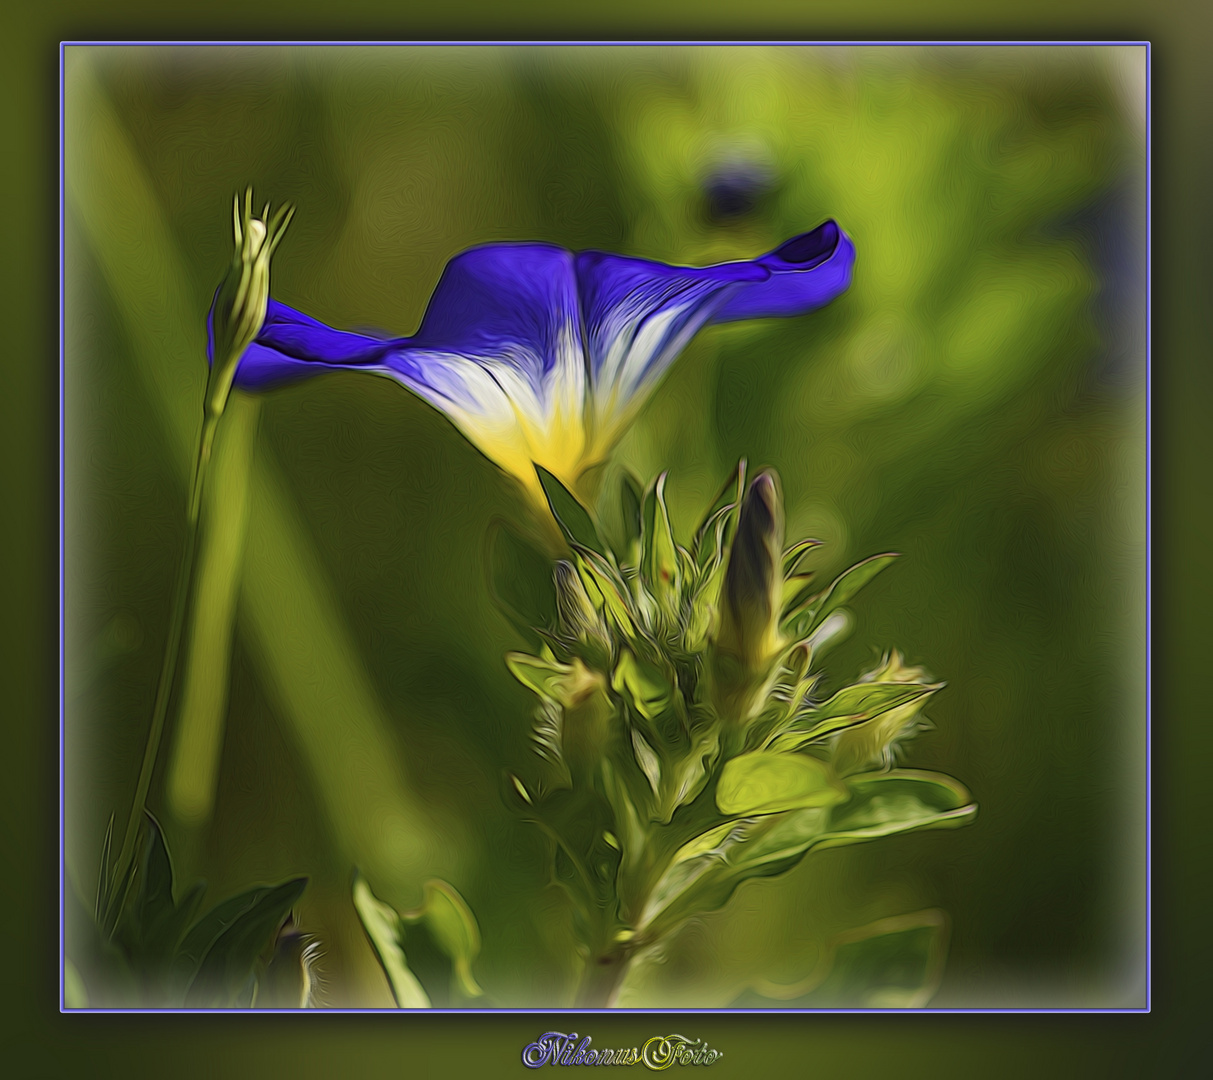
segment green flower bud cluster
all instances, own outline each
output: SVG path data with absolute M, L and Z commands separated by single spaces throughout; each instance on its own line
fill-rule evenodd
M 507 666 L 539 699 L 536 742 L 547 764 L 533 791 L 513 776 L 511 789 L 555 841 L 555 878 L 569 889 L 586 940 L 587 965 L 613 965 L 659 942 L 688 918 L 723 905 L 741 881 L 787 870 L 815 847 L 852 843 L 895 832 L 965 823 L 976 813 L 963 788 L 948 777 L 891 768 L 895 747 L 921 727 L 920 711 L 942 686 L 892 652 L 873 670 L 829 693 L 819 662 L 850 623 L 845 605 L 897 556 L 867 558 L 821 590 L 798 566 L 817 542 L 806 539 L 784 549 L 782 501 L 776 476 L 762 471 L 748 483 L 743 461 L 684 546 L 673 535 L 661 476 L 645 490 L 625 475 L 597 519 L 548 472 L 538 474 L 571 553 L 556 566 L 553 618 L 536 629 L 544 644 L 537 654 L 512 653 Z

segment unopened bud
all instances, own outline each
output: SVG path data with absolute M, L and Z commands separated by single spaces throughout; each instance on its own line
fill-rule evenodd
M 772 473 L 762 472 L 752 481 L 744 498 L 725 574 L 720 627 L 716 647 L 736 658 L 748 670 L 764 669 L 778 643 L 778 625 L 782 588 L 783 513 L 779 493 Z
M 575 568 L 567 561 L 561 560 L 556 563 L 554 576 L 558 619 L 562 629 L 573 638 L 583 639 L 593 635 L 602 636 L 603 628 L 601 620 Z
M 714 645 L 711 668 L 714 703 L 719 713 L 728 721 L 744 725 L 755 715 L 775 674 L 774 660 L 780 644 L 778 625 L 783 588 L 782 569 L 783 518 L 781 502 L 774 475 L 764 471 L 753 480 L 744 497 L 725 572 L 719 624 Z
M 269 297 L 269 276 L 270 260 L 293 215 L 293 207 L 284 204 L 270 217 L 268 203 L 260 219 L 252 216 L 252 191 L 248 189 L 242 211 L 237 197 L 233 207 L 233 220 L 235 251 L 227 274 L 216 293 L 210 315 L 211 345 L 211 367 L 204 406 L 209 416 L 220 416 L 224 410 L 241 356 L 258 335 L 264 323 Z

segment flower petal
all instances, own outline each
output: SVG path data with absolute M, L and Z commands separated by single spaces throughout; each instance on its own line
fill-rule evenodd
M 724 263 L 703 268 L 672 267 L 659 263 L 590 251 L 577 256 L 577 274 L 585 327 L 594 410 L 594 451 L 603 453 L 692 336 L 706 324 L 740 319 L 801 314 L 829 302 L 848 287 L 855 253 L 851 242 L 832 220 L 753 261 Z
M 700 268 L 685 268 L 597 252 L 572 253 L 549 244 L 489 244 L 461 253 L 446 266 L 417 332 L 412 338 L 385 338 L 339 331 L 271 299 L 262 330 L 241 358 L 235 384 L 250 390 L 327 370 L 354 369 L 395 379 L 443 411 L 480 450 L 539 494 L 532 462 L 541 464 L 568 485 L 603 456 L 673 360 L 700 328 L 711 322 L 800 314 L 829 302 L 849 285 L 855 248 L 834 222 L 830 221 L 757 259 Z

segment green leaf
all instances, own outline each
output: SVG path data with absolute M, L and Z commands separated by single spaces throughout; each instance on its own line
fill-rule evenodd
M 629 702 L 637 713 L 646 720 L 653 720 L 668 708 L 674 690 L 659 668 L 638 659 L 631 651 L 624 649 L 620 655 L 612 677 L 612 688 Z
M 783 554 L 782 568 L 785 577 L 793 575 L 803 556 L 813 549 L 822 545 L 822 541 L 806 538 L 791 545 Z
M 839 691 L 827 701 L 803 713 L 772 742 L 772 749 L 783 751 L 794 750 L 841 730 L 865 723 L 892 710 L 922 700 L 938 691 L 944 684 L 928 684 L 888 682 L 855 683 Z
M 103 841 L 100 862 L 100 866 L 94 913 L 99 924 L 105 920 L 109 905 L 111 868 L 110 863 L 114 822 L 114 815 L 111 814 Z
M 364 930 L 386 977 L 397 1008 L 430 1008 L 431 1003 L 423 988 L 410 969 L 404 952 L 399 917 L 394 909 L 376 898 L 361 875 L 356 875 L 353 890 L 353 900 Z
M 447 993 L 440 996 L 432 991 L 430 995 L 436 1004 L 447 1004 L 453 996 L 470 1000 L 484 996 L 472 973 L 471 964 L 479 953 L 481 945 L 478 925 L 468 905 L 454 888 L 442 880 L 431 880 L 425 884 L 422 907 L 415 913 L 406 913 L 402 918 L 404 922 L 416 922 L 417 926 L 407 930 L 410 950 L 414 955 L 414 966 L 424 986 L 429 987 L 431 982 L 415 948 L 418 931 L 426 931 L 445 962 L 445 967 L 436 964 L 432 978 L 435 982 L 447 984 Z
M 416 911 L 401 914 L 375 897 L 361 875 L 355 876 L 354 901 L 365 930 L 386 975 L 398 1007 L 406 1008 L 440 1007 L 463 1000 L 473 1000 L 484 995 L 470 969 L 481 947 L 478 925 L 466 903 L 454 888 L 440 879 L 425 883 L 423 903 Z M 407 939 L 407 960 L 404 948 Z
M 778 875 L 792 868 L 811 851 L 851 844 L 914 830 L 960 827 L 972 821 L 977 811 L 965 788 L 947 776 L 910 770 L 859 775 L 848 780 L 849 800 L 830 807 L 813 807 L 753 817 L 735 818 L 715 826 L 680 849 L 653 890 L 636 928 L 652 939 L 660 939 L 690 918 L 722 907 L 740 884 L 749 879 Z
M 758 751 L 741 755 L 728 761 L 722 771 L 716 792 L 716 803 L 722 814 L 733 815 L 765 814 L 801 808 L 829 806 L 846 798 L 846 789 L 835 780 L 828 765 L 808 755 Z
M 617 572 L 607 559 L 589 549 L 575 548 L 574 552 L 577 566 L 588 591 L 601 597 L 604 611 L 613 627 L 629 641 L 636 640 L 637 628 L 626 598 L 627 591 Z
M 805 637 L 832 612 L 847 603 L 868 583 L 900 556 L 895 552 L 871 557 L 850 568 L 838 577 L 816 602 L 785 619 L 781 629 L 786 637 L 797 639 Z
M 499 519 L 490 524 L 488 536 L 489 591 L 496 604 L 533 646 L 538 647 L 540 640 L 534 629 L 549 627 L 555 623 L 557 609 L 552 560 L 521 536 L 507 523 Z
M 959 827 L 971 823 L 977 812 L 977 806 L 971 802 L 968 791 L 958 782 L 948 776 L 917 770 L 893 770 L 888 772 L 855 775 L 845 781 L 852 797 L 848 802 L 835 808 L 827 830 L 813 845 L 822 848 L 842 846 L 905 832 L 927 829 Z
M 152 965 L 157 961 L 168 962 L 176 942 L 166 930 L 177 925 L 171 861 L 159 824 L 151 814 L 144 810 L 135 862 L 137 867 L 133 891 L 119 916 L 114 935 L 138 966 Z
M 573 670 L 570 665 L 548 660 L 525 653 L 508 653 L 505 658 L 506 665 L 515 678 L 541 697 L 551 701 L 558 701 L 560 697 L 560 686 L 563 679 Z
M 260 955 L 271 948 L 288 913 L 306 888 L 307 878 L 298 878 L 276 886 L 253 890 L 238 899 L 248 901 L 242 910 L 234 906 L 228 913 L 240 911 L 229 921 L 225 918 L 223 927 L 207 949 L 186 994 L 185 1002 L 188 1007 L 221 1007 L 236 1006 L 249 999 L 250 979 L 255 984 L 255 966 Z
M 665 609 L 672 612 L 677 595 L 680 571 L 677 549 L 663 491 L 668 473 L 662 473 L 646 493 L 642 508 L 642 548 L 641 571 L 642 579 Z
M 566 540 L 572 545 L 577 545 L 605 555 L 605 548 L 589 513 L 576 498 L 553 474 L 536 463 L 535 468 L 553 514 Z
M 779 875 L 797 864 L 827 827 L 830 811 L 825 807 L 813 807 L 753 817 L 734 818 L 714 827 L 685 845 L 675 856 L 652 891 L 636 928 L 651 939 L 659 940 L 692 917 L 722 908 L 741 883 L 752 878 Z
M 175 906 L 173 896 L 173 873 L 169 853 L 165 843 L 162 830 L 155 818 L 145 810 L 144 815 L 145 844 L 142 865 L 142 878 L 134 907 L 139 921 L 149 924 L 173 912 Z
M 731 534 L 744 493 L 747 463 L 744 457 L 723 484 L 693 535 L 692 548 L 697 564 L 703 568 L 713 556 L 720 560 L 731 539 Z
M 785 620 L 806 604 L 813 596 L 812 587 L 815 577 L 814 573 L 784 575 L 781 603 L 781 609 Z

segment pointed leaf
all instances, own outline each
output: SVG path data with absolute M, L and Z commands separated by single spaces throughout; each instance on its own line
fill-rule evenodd
M 414 952 L 414 940 L 417 929 L 424 927 L 443 956 L 445 980 L 455 992 L 466 999 L 474 999 L 484 994 L 472 974 L 471 965 L 480 951 L 481 943 L 477 922 L 468 905 L 453 887 L 440 879 L 426 882 L 422 909 L 414 916 L 404 915 L 404 922 L 418 921 L 420 926 L 407 930 L 410 952 Z M 414 966 L 423 984 L 429 985 L 418 957 L 414 955 Z M 430 997 L 438 1003 L 438 998 L 432 991 Z M 449 1001 L 450 991 L 445 996 Z
M 677 593 L 680 571 L 678 555 L 664 494 L 664 487 L 668 473 L 662 473 L 646 493 L 643 505 L 642 550 L 641 577 L 667 612 L 672 609 L 672 602 Z
M 603 557 L 588 549 L 575 548 L 576 565 L 589 592 L 591 583 L 597 595 L 601 597 L 604 611 L 610 623 L 628 640 L 634 640 L 637 634 L 637 628 L 626 598 L 627 590 L 614 567 Z
M 812 596 L 812 587 L 815 577 L 814 573 L 786 575 L 783 584 L 781 607 L 782 612 L 785 619 L 796 612 L 807 603 Z
M 356 874 L 353 889 L 353 900 L 364 930 L 387 979 L 393 997 L 398 1008 L 429 1008 L 432 1003 L 410 969 L 403 949 L 400 919 L 394 908 L 376 898 L 361 874 Z
M 307 878 L 298 878 L 259 892 L 252 904 L 217 936 L 204 956 L 186 994 L 186 1005 L 190 1007 L 220 1007 L 237 1005 L 248 996 L 250 979 L 255 979 L 255 965 L 260 955 L 271 947 L 285 918 L 306 887 Z
M 785 577 L 794 574 L 803 556 L 815 548 L 822 545 L 822 541 L 816 539 L 806 538 L 791 545 L 783 554 L 783 572 Z
M 98 922 L 103 922 L 109 905 L 109 897 L 111 884 L 110 879 L 111 870 L 110 863 L 113 831 L 114 827 L 114 815 L 111 814 L 103 841 L 100 860 L 100 866 L 94 912 Z
M 773 741 L 772 749 L 784 751 L 794 750 L 841 730 L 867 722 L 894 709 L 922 700 L 941 689 L 943 684 L 925 684 L 890 682 L 857 683 L 843 688 L 827 701 L 801 714 L 790 727 Z
M 605 554 L 605 549 L 589 512 L 561 482 L 558 478 L 541 466 L 534 465 L 552 512 L 568 543 L 591 549 L 600 554 Z
M 893 770 L 888 772 L 862 774 L 848 778 L 847 785 L 852 797 L 846 804 L 835 808 L 828 829 L 814 845 L 822 848 L 848 845 L 895 834 L 923 829 L 952 828 L 968 824 L 975 818 L 977 810 L 966 789 L 955 780 L 945 775 L 916 770 Z
M 636 566 L 641 530 L 641 506 L 643 499 L 644 487 L 626 467 L 617 466 L 610 483 L 604 486 L 604 493 L 600 500 L 600 531 L 605 537 L 609 525 L 609 539 L 619 563 Z
M 744 495 L 747 463 L 744 457 L 725 481 L 693 534 L 692 549 L 698 564 L 702 567 L 716 545 L 717 535 L 717 526 L 724 522 L 731 514 L 735 522 L 736 512 Z M 729 538 L 725 537 L 725 547 Z
M 838 577 L 817 601 L 785 620 L 782 628 L 785 635 L 792 638 L 804 638 L 834 610 L 849 602 L 863 587 L 900 556 L 895 552 L 871 557 L 850 568 Z
M 561 682 L 574 670 L 570 665 L 548 660 L 525 653 L 508 653 L 505 658 L 507 667 L 517 680 L 541 697 L 554 701 L 558 700 Z

